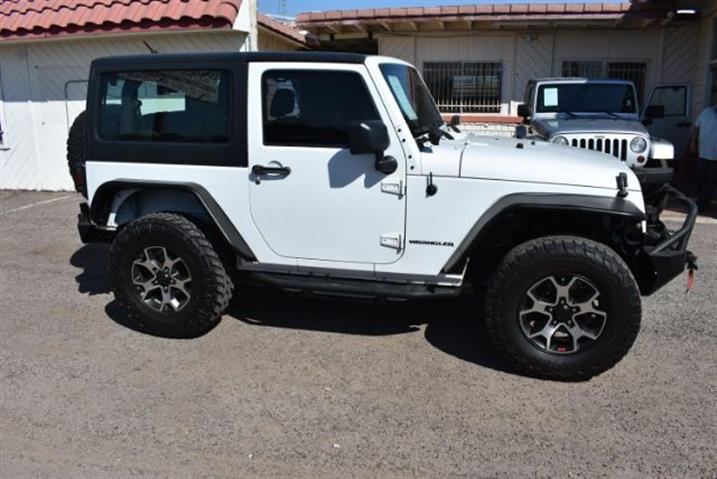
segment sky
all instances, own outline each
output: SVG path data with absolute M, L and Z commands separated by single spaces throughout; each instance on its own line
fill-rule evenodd
M 299 13 L 313 11 L 339 10 L 361 8 L 402 7 L 412 7 L 446 5 L 473 5 L 481 3 L 545 3 L 551 0 L 544 0 L 534 1 L 528 0 L 258 0 L 258 7 L 260 12 L 270 14 L 294 16 Z M 568 3 L 587 3 L 601 0 L 559 0 Z M 282 4 L 286 5 L 282 12 Z

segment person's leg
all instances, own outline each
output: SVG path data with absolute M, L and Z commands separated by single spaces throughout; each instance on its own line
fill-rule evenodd
M 706 208 L 710 208 L 712 200 L 715 195 L 715 191 L 717 191 L 717 160 L 705 160 L 708 164 L 707 184 L 705 188 L 704 199 L 705 197 Z
M 697 171 L 698 177 L 698 205 L 701 211 L 709 208 L 712 198 L 717 187 L 717 161 L 711 160 L 699 159 Z
M 701 211 L 704 208 L 703 203 L 703 194 L 706 188 L 706 175 L 708 166 L 706 160 L 699 158 L 697 162 L 696 168 L 697 190 L 697 204 Z

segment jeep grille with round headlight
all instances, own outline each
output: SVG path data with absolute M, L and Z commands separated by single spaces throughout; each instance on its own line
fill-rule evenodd
M 570 146 L 602 152 L 624 161 L 629 161 L 631 164 L 636 161 L 638 155 L 644 155 L 649 148 L 649 143 L 645 138 L 631 134 L 607 134 L 580 133 L 576 134 L 565 134 L 559 135 L 553 138 L 553 143 L 559 137 L 565 138 Z M 641 140 L 639 145 L 634 145 L 643 147 L 642 151 L 635 151 L 632 147 L 637 140 Z

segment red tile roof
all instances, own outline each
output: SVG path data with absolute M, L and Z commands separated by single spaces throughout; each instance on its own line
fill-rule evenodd
M 160 29 L 198 28 L 213 28 L 230 27 L 237 17 L 242 0 L 0 0 L 0 39 L 45 38 L 69 34 L 83 34 L 106 33 Z
M 411 21 L 416 22 L 472 20 L 470 21 L 521 20 L 535 20 L 551 18 L 598 19 L 612 19 L 620 17 L 633 10 L 645 8 L 640 4 L 616 3 L 536 3 L 490 4 L 451 6 L 361 9 L 303 13 L 298 15 L 296 21 L 298 25 L 307 28 L 316 26 L 334 24 L 334 25 L 384 21 L 391 22 Z

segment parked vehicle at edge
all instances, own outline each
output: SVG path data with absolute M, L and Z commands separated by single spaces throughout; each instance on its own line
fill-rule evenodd
M 168 336 L 193 337 L 212 329 L 245 281 L 257 282 L 293 292 L 387 301 L 402 301 L 485 293 L 485 311 L 470 311 L 477 322 L 484 319 L 499 350 L 517 368 L 537 376 L 567 380 L 586 379 L 609 369 L 625 355 L 637 336 L 641 319 L 641 295 L 650 295 L 683 271 L 692 258 L 686 249 L 696 212 L 694 203 L 669 187 L 646 199 L 634 174 L 625 162 L 609 161 L 600 153 L 521 139 L 480 137 L 461 140 L 451 135 L 418 72 L 410 65 L 394 58 L 348 54 L 310 53 L 229 53 L 115 57 L 96 60 L 92 63 L 86 114 L 69 142 L 78 185 L 89 201 L 81 205 L 78 228 L 83 242 L 112 241 L 109 272 L 114 296 L 137 326 Z M 691 209 L 683 227 L 673 233 L 659 221 L 661 201 L 671 195 Z
M 529 81 L 526 88 L 525 103 L 519 106 L 518 114 L 528 123 L 532 132 L 547 140 L 556 144 L 603 152 L 623 161 L 637 173 L 643 185 L 659 186 L 670 181 L 673 172 L 675 149 L 670 141 L 650 135 L 647 125 L 665 118 L 665 104 L 649 104 L 641 114 L 639 110 L 637 93 L 634 84 L 628 80 L 572 78 L 544 78 Z M 686 102 L 687 95 L 678 96 L 665 94 L 664 86 L 659 85 L 653 90 L 658 93 L 649 95 L 651 100 L 670 100 L 670 114 L 674 114 L 676 100 Z

